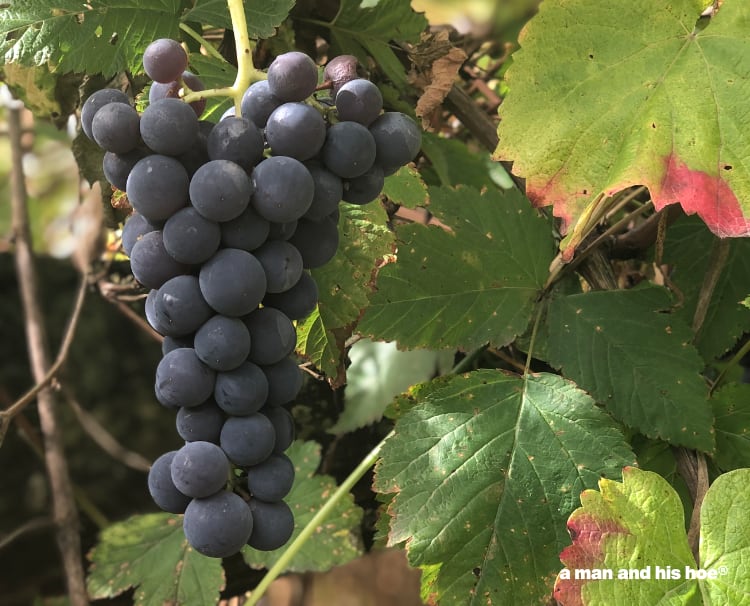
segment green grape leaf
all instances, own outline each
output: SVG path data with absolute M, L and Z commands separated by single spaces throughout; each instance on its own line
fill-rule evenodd
M 307 318 L 298 324 L 298 352 L 309 360 L 327 375 L 333 386 L 342 385 L 345 379 L 343 366 L 344 342 L 352 333 L 353 328 L 363 309 L 368 306 L 368 295 L 373 289 L 373 277 L 377 267 L 393 249 L 394 236 L 387 226 L 388 217 L 381 205 L 377 203 L 360 206 L 342 203 L 339 225 L 340 245 L 333 259 L 324 266 L 311 271 L 319 290 L 319 307 Z
M 318 369 L 322 370 L 334 385 L 339 386 L 345 383 L 345 371 L 342 358 L 345 347 L 344 331 L 340 329 L 333 329 L 327 330 L 318 304 L 312 313 L 302 321 L 297 323 L 297 343 L 296 348 L 298 352 L 312 362 Z
M 212 56 L 199 53 L 190 53 L 189 58 L 189 69 L 198 75 L 206 89 L 227 87 L 232 85 L 236 78 L 237 72 L 236 67 L 227 62 Z M 218 122 L 224 112 L 233 106 L 233 99 L 226 97 L 211 97 L 206 100 L 206 108 L 200 119 Z
M 714 459 L 719 468 L 726 471 L 742 467 L 750 467 L 750 385 L 734 383 L 727 385 L 715 393 L 711 399 L 716 425 L 716 452 Z
M 706 452 L 714 450 L 713 418 L 707 396 L 707 387 L 700 374 L 704 364 L 696 349 L 689 343 L 693 333 L 679 318 L 667 313 L 660 313 L 669 307 L 670 301 L 666 290 L 658 286 L 632 290 L 588 292 L 555 299 L 551 302 L 547 319 L 549 361 L 611 411 L 616 418 L 647 436 Z
M 747 513 L 750 509 L 750 469 L 742 468 L 720 475 L 709 488 L 702 505 L 700 518 L 701 522 L 700 561 L 703 569 L 714 573 L 715 577 L 699 583 L 708 604 L 729 604 L 741 606 L 750 604 L 750 567 L 747 556 L 750 551 L 750 522 Z
M 630 604 L 657 604 L 661 598 L 670 604 L 696 604 L 696 586 L 685 583 L 681 576 L 686 566 L 696 568 L 687 540 L 682 502 L 672 488 L 660 475 L 632 467 L 624 469 L 622 483 L 606 479 L 599 480 L 599 490 L 586 490 L 580 495 L 582 506 L 571 515 L 567 525 L 574 543 L 561 552 L 560 559 L 566 567 L 556 580 L 554 596 L 562 604 L 610 604 L 614 606 Z M 618 578 L 624 571 L 642 571 L 639 579 L 628 582 Z M 595 576 L 599 570 L 605 578 L 611 573 L 613 579 L 590 580 L 579 578 L 586 575 L 582 570 L 588 570 Z M 675 570 L 679 576 L 670 578 Z
M 427 28 L 428 24 L 423 14 L 413 11 L 410 0 L 380 0 L 376 2 L 367 2 L 363 0 L 341 0 L 337 14 L 327 25 L 330 31 L 336 54 L 352 54 L 363 60 L 368 54 L 372 56 L 380 69 L 384 72 L 397 88 L 404 89 L 408 87 L 407 75 L 402 63 L 391 48 L 391 40 L 417 42 L 422 32 Z
M 534 307 L 534 302 L 545 282 L 553 251 L 551 225 L 529 206 L 528 200 L 515 190 L 501 192 L 493 188 L 482 193 L 470 188 L 430 188 L 430 210 L 441 223 L 442 227 L 411 224 L 397 227 L 398 241 L 397 261 L 386 265 L 379 271 L 377 289 L 358 327 L 361 333 L 379 340 L 395 340 L 403 348 L 474 348 L 488 342 L 496 346 L 506 345 L 526 329 Z
M 36 67 L 29 67 L 16 63 L 7 63 L 0 70 L 0 80 L 9 87 L 15 97 L 22 100 L 27 109 L 31 110 L 35 116 L 42 118 L 49 118 L 60 128 L 64 127 L 70 114 L 74 112 L 79 100 L 79 87 L 81 83 L 81 77 L 75 74 L 69 74 L 62 76 L 50 72 L 48 66 Z
M 750 331 L 750 311 L 740 303 L 747 292 L 747 286 L 750 282 L 750 239 L 733 239 L 728 243 L 729 253 L 713 292 L 703 324 L 695 338 L 695 345 L 707 361 L 719 358 L 732 348 L 743 334 Z M 686 217 L 677 221 L 668 228 L 664 249 L 663 262 L 673 267 L 670 277 L 684 297 L 683 305 L 675 312 L 686 324 L 691 325 L 702 289 L 704 278 L 711 262 L 711 250 L 718 241 L 700 220 L 693 217 Z
M 469 150 L 465 143 L 455 139 L 448 139 L 440 137 L 432 133 L 424 132 L 422 138 L 422 150 L 430 161 L 430 167 L 423 170 L 422 174 L 429 184 L 449 186 L 462 185 L 468 185 L 480 190 L 491 185 L 492 181 L 487 164 L 488 155 Z M 435 174 L 434 178 L 429 178 L 432 170 Z
M 142 54 L 146 45 L 157 38 L 179 38 L 179 15 L 182 4 L 180 0 L 106 0 L 90 3 L 67 0 L 31 0 L 23 3 L 18 2 L 7 4 L 0 11 L 0 49 L 4 54 L 5 63 L 17 62 L 26 65 L 50 65 L 57 72 L 84 72 L 90 74 L 101 73 L 108 77 L 122 70 L 142 73 Z
M 454 357 L 453 352 L 439 352 L 425 349 L 405 351 L 398 350 L 395 343 L 374 342 L 368 339 L 362 339 L 352 346 L 348 355 L 351 362 L 347 369 L 347 378 L 344 393 L 344 409 L 334 426 L 329 429 L 330 433 L 339 434 L 350 432 L 379 420 L 395 396 L 407 390 L 410 386 L 433 378 L 437 375 L 448 371 L 452 366 Z
M 437 379 L 413 394 L 409 409 L 396 422 L 394 435 L 386 441 L 376 468 L 374 483 L 376 491 L 394 496 L 387 509 L 390 519 L 389 545 L 405 542 L 410 564 L 422 568 L 422 599 L 430 603 L 472 605 L 541 603 L 550 595 L 554 578 L 559 568 L 558 551 L 569 543 L 563 522 L 577 505 L 579 492 L 603 477 L 619 478 L 621 467 L 634 463 L 634 457 L 616 424 L 588 395 L 557 375 L 543 374 L 522 378 L 494 370 L 483 370 Z
M 429 204 L 428 190 L 419 172 L 415 169 L 409 166 L 405 166 L 393 175 L 386 177 L 383 192 L 392 202 L 408 208 L 424 207 Z
M 134 602 L 136 606 L 161 606 L 165 604 L 179 604 L 185 606 L 204 606 L 217 603 L 221 591 L 224 587 L 224 573 L 220 559 L 206 557 L 193 550 L 187 542 L 182 529 L 182 516 L 163 513 L 134 516 L 122 522 L 113 524 L 102 531 L 99 542 L 89 554 L 90 564 L 87 587 L 91 599 L 102 599 L 117 596 L 130 589 L 135 587 Z
M 750 168 L 747 130 L 738 118 L 750 110 L 750 3 L 726 0 L 712 17 L 699 17 L 708 3 L 704 0 L 678 0 L 656 3 L 651 0 L 547 0 L 541 4 L 539 13 L 529 21 L 519 40 L 521 47 L 506 75 L 510 90 L 500 108 L 499 143 L 494 157 L 514 161 L 514 173 L 526 179 L 528 197 L 538 205 L 552 205 L 567 228 L 576 224 L 600 195 L 608 196 L 639 183 L 648 187 L 656 209 L 679 202 L 687 214 L 697 213 L 714 233 L 721 237 L 750 235 Z
M 247 0 L 244 2 L 248 33 L 251 38 L 268 38 L 273 36 L 277 27 L 282 24 L 295 4 L 295 0 Z M 194 21 L 219 27 L 232 29 L 232 24 L 229 13 L 226 0 L 197 0 L 192 8 L 184 15 L 182 20 L 187 22 Z
M 689 488 L 679 470 L 676 455 L 676 450 L 667 443 L 659 440 L 651 440 L 640 434 L 636 434 L 631 438 L 630 443 L 636 455 L 639 469 L 657 473 L 668 482 L 677 493 L 682 503 L 685 519 L 689 522 L 692 513 L 693 503 Z
M 336 504 L 331 513 L 313 535 L 294 556 L 285 572 L 324 571 L 352 560 L 362 554 L 363 550 L 359 533 L 362 511 L 354 502 L 352 495 L 347 495 Z M 285 500 L 290 506 L 295 515 L 295 529 L 289 544 L 293 541 L 328 499 L 336 488 L 335 480 L 329 476 L 315 475 L 321 459 L 320 446 L 314 442 L 295 441 L 285 453 L 294 462 L 296 475 L 293 488 Z M 270 568 L 283 554 L 286 547 L 267 552 L 255 550 L 247 546 L 241 551 L 246 563 L 253 568 Z
M 687 539 L 682 504 L 671 486 L 658 474 L 634 468 L 625 468 L 622 483 L 606 479 L 600 481 L 598 490 L 586 490 L 581 495 L 582 507 L 573 512 L 567 524 L 574 542 L 560 553 L 560 559 L 566 567 L 559 573 L 555 586 L 554 597 L 561 606 L 628 606 L 635 604 L 701 605 L 706 604 L 747 604 L 750 591 L 750 573 L 746 555 L 750 549 L 750 527 L 746 513 L 750 503 L 750 469 L 741 469 L 719 476 L 706 493 L 701 509 L 700 567 L 695 563 Z

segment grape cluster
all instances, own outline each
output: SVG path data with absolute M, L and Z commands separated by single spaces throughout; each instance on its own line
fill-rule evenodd
M 294 421 L 285 407 L 295 399 L 302 385 L 302 374 L 292 356 L 297 342 L 294 322 L 307 316 L 317 305 L 318 287 L 308 271 L 330 261 L 338 246 L 339 202 L 365 204 L 379 196 L 385 177 L 416 157 L 422 139 L 417 125 L 403 113 L 384 112 L 382 96 L 375 84 L 358 76 L 354 57 L 340 56 L 328 63 L 323 77 L 333 91 L 328 112 L 318 89 L 318 70 L 311 57 L 295 51 L 278 56 L 267 70 L 267 79 L 252 83 L 241 100 L 241 116 L 226 115 L 216 125 L 199 119 L 206 105 L 201 101 L 189 105 L 180 98 L 183 89 L 202 90 L 201 82 L 187 70 L 187 56 L 176 41 L 159 39 L 148 46 L 142 58 L 146 72 L 153 79 L 147 108 L 140 115 L 121 91 L 107 88 L 90 95 L 81 110 L 82 131 L 105 150 L 103 170 L 113 187 L 124 191 L 134 210 L 122 229 L 122 246 L 137 281 L 149 290 L 144 309 L 149 324 L 164 337 L 162 358 L 156 370 L 155 393 L 160 404 L 176 411 L 176 428 L 185 445 L 156 459 L 149 473 L 148 488 L 156 504 L 165 511 L 183 514 L 185 537 L 197 551 L 211 557 L 230 557 L 246 544 L 264 551 L 278 548 L 288 541 L 294 526 L 292 511 L 283 500 L 293 486 L 294 466 L 284 453 L 294 438 Z

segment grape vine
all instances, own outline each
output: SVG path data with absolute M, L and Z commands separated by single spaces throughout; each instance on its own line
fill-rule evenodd
M 746 13 L 741 2 L 715 3 L 709 12 L 687 0 L 662 5 L 644 0 L 614 0 L 617 11 L 594 0 L 518 0 L 496 10 L 493 25 L 462 34 L 433 26 L 405 0 L 325 2 L 180 0 L 83 3 L 62 8 L 47 0 L 0 5 L 1 80 L 27 105 L 23 130 L 18 102 L 7 109 L 15 183 L 29 181 L 29 194 L 13 187 L 14 231 L 6 241 L 18 262 L 16 283 L 23 285 L 28 349 L 39 353 L 40 296 L 53 328 L 65 280 L 43 272 L 43 294 L 29 295 L 34 270 L 24 208 L 46 188 L 34 182 L 44 146 L 22 149 L 32 132 L 45 141 L 44 118 L 69 129 L 78 170 L 73 188 L 84 200 L 73 263 L 82 283 L 53 365 L 34 363 L 34 388 L 21 384 L 13 300 L 4 308 L 11 356 L 2 357 L 2 383 L 16 401 L 0 412 L 9 495 L 35 493 L 21 452 L 27 441 L 46 456 L 57 537 L 74 606 L 134 591 L 135 600 L 198 606 L 243 594 L 247 605 L 258 605 L 277 575 L 327 571 L 341 564 L 368 566 L 383 553 L 397 555 L 413 582 L 411 598 L 437 604 L 596 603 L 595 594 L 626 604 L 632 585 L 573 578 L 572 568 L 700 569 L 696 579 L 639 580 L 639 589 L 657 601 L 684 589 L 717 603 L 734 603 L 748 592 L 736 554 L 746 547 L 747 469 L 750 465 L 747 369 L 750 331 L 747 168 L 740 160 L 748 138 L 735 128 L 750 99 Z M 0 563 L 13 572 L 35 567 L 6 547 L 45 522 L 4 498 L 0 513 L 20 530 L 0 535 Z M 102 340 L 95 289 L 128 327 Z M 130 485 L 89 452 L 85 436 L 137 475 Z M 81 427 L 65 422 L 62 450 L 51 394 L 68 403 Z M 24 409 L 38 398 L 43 444 Z M 736 552 L 724 549 L 726 532 L 741 539 Z M 34 566 L 49 565 L 41 549 L 34 549 Z M 711 577 L 719 563 L 727 571 L 720 584 Z M 90 352 L 102 348 L 94 373 Z

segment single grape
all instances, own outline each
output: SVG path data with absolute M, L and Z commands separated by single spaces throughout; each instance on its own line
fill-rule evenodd
M 285 454 L 271 454 L 265 461 L 248 469 L 247 487 L 252 496 L 267 502 L 281 501 L 290 491 L 294 482 L 295 470 L 292 462 Z
M 246 416 L 231 416 L 226 419 L 221 432 L 220 444 L 230 461 L 239 466 L 257 465 L 265 460 L 272 454 L 275 440 L 275 434 L 273 426 L 267 417 L 257 412 Z
M 340 55 L 331 59 L 326 65 L 323 76 L 325 81 L 331 82 L 333 95 L 335 96 L 343 85 L 352 80 L 362 77 L 360 74 L 361 69 L 357 58 L 352 55 Z
M 343 200 L 353 204 L 363 205 L 372 201 L 378 197 L 382 191 L 384 184 L 384 172 L 380 165 L 374 164 L 367 172 L 360 176 L 347 180 L 344 184 L 344 189 Z
M 305 269 L 311 269 L 323 266 L 335 256 L 339 242 L 339 236 L 338 227 L 335 221 L 328 217 L 325 217 L 319 221 L 312 221 L 303 218 L 299 220 L 297 228 L 289 242 L 296 247 L 301 255 L 302 263 Z
M 268 119 L 271 114 L 282 102 L 270 91 L 268 80 L 261 80 L 250 85 L 243 95 L 241 102 L 241 114 L 252 121 L 259 128 L 265 128 Z
M 315 221 L 320 220 L 329 215 L 337 209 L 339 204 L 343 197 L 343 183 L 342 179 L 327 169 L 321 163 L 314 161 L 310 161 L 305 164 L 313 178 L 314 184 L 314 194 L 312 203 L 303 217 Z
M 266 404 L 272 406 L 281 406 L 292 402 L 297 396 L 303 384 L 303 379 L 302 372 L 297 364 L 291 357 L 283 358 L 280 362 L 271 365 L 263 366 L 262 369 L 265 374 L 268 384 L 268 395 L 266 399 Z
M 303 272 L 299 280 L 293 287 L 286 291 L 277 294 L 269 293 L 263 299 L 263 305 L 273 307 L 278 309 L 293 320 L 300 320 L 308 316 L 316 307 L 318 300 L 318 290 L 317 285 L 312 277 L 307 272 Z
M 148 324 L 158 333 L 162 335 L 169 331 L 169 327 L 161 324 L 163 319 L 158 317 L 155 311 L 155 302 L 158 295 L 158 289 L 151 289 L 147 295 L 144 305 L 144 311 Z M 165 355 L 166 353 L 162 347 L 162 354 Z
M 344 179 L 354 178 L 363 174 L 373 165 L 376 157 L 376 146 L 374 138 L 366 127 L 356 122 L 347 121 L 334 124 L 328 130 L 325 143 L 321 152 L 321 156 L 325 165 L 330 171 Z
M 343 121 L 354 121 L 367 126 L 375 120 L 383 109 L 383 100 L 381 92 L 375 84 L 366 79 L 359 78 L 348 81 L 341 86 L 335 97 L 335 104 L 339 119 Z
M 168 253 L 164 247 L 162 233 L 159 229 L 145 234 L 135 242 L 131 250 L 130 259 L 131 272 L 138 282 L 147 288 L 158 289 L 168 280 L 176 276 L 187 273 L 189 267 L 174 260 Z
M 190 408 L 181 407 L 178 411 L 176 417 L 176 427 L 178 435 L 187 442 L 204 441 L 218 444 L 220 434 L 225 418 L 224 414 L 213 400 L 209 400 L 199 406 Z
M 185 509 L 191 501 L 191 497 L 184 494 L 177 489 L 171 477 L 171 464 L 177 451 L 171 451 L 162 455 L 156 459 L 149 470 L 147 483 L 149 492 L 156 505 L 161 509 L 167 512 L 178 514 L 184 513 Z
M 141 148 L 137 148 L 128 152 L 120 154 L 121 153 L 106 152 L 103 157 L 102 166 L 105 177 L 110 184 L 121 191 L 125 191 L 127 184 L 127 179 L 130 173 L 137 162 L 148 155 L 147 151 Z
M 208 557 L 224 558 L 237 554 L 248 540 L 253 528 L 253 517 L 249 506 L 241 497 L 232 492 L 222 491 L 205 498 L 193 499 L 186 509 L 183 521 L 183 529 L 187 540 L 196 551 Z
M 204 498 L 216 493 L 224 487 L 228 480 L 230 469 L 230 464 L 223 450 L 216 444 L 205 441 L 196 441 L 187 443 L 176 452 L 171 464 L 171 476 L 175 486 L 182 493 L 195 498 Z
M 375 141 L 376 147 L 376 162 L 383 168 L 386 175 L 390 174 L 415 158 L 421 146 L 421 131 L 415 122 L 408 115 L 398 112 L 386 112 L 379 117 L 370 125 L 369 129 Z
M 326 137 L 326 124 L 320 113 L 314 108 L 303 103 L 284 103 L 274 110 L 268 119 L 265 129 L 266 139 L 274 155 L 292 157 L 302 161 L 309 159 L 316 155 L 321 149 Z
M 191 107 L 179 99 L 169 98 L 163 98 L 149 105 L 142 114 L 140 120 L 140 134 L 145 144 L 156 153 L 171 156 L 177 156 L 185 153 L 196 143 L 199 131 L 198 118 Z
M 198 278 L 191 275 L 180 275 L 168 280 L 158 289 L 154 304 L 154 312 L 159 325 L 167 328 L 167 332 L 162 334 L 173 336 L 184 336 L 196 332 L 211 316 L 213 312 L 201 294 Z
M 150 222 L 144 217 L 137 212 L 133 212 L 125 221 L 122 230 L 122 248 L 126 255 L 130 256 L 134 244 L 145 234 L 160 229 L 160 227 Z
M 202 266 L 199 276 L 201 290 L 208 304 L 218 313 L 232 317 L 240 317 L 246 315 L 255 309 L 261 301 L 266 291 L 266 281 L 265 272 L 261 264 L 251 253 L 238 249 L 226 248 L 221 249 Z
M 250 252 L 254 250 L 263 244 L 269 236 L 270 228 L 270 223 L 259 215 L 250 204 L 240 216 L 230 221 L 220 223 L 221 235 L 221 243 L 223 247 L 241 249 Z
M 214 392 L 214 397 L 219 407 L 228 414 L 238 416 L 250 415 L 258 412 L 265 402 L 268 394 L 268 384 L 265 373 L 256 365 L 250 362 L 243 362 L 239 367 L 225 372 L 221 372 L 217 374 Z
M 84 133 L 89 139 L 93 140 L 92 123 L 95 116 L 101 108 L 111 103 L 119 103 L 129 105 L 130 101 L 127 95 L 118 89 L 106 88 L 94 92 L 87 98 L 81 109 L 81 126 Z
M 254 498 L 249 501 L 254 523 L 253 530 L 248 540 L 248 545 L 255 549 L 263 551 L 270 551 L 281 548 L 291 537 L 294 531 L 294 516 L 288 505 L 283 501 L 268 503 L 259 499 Z
M 246 325 L 242 320 L 219 315 L 215 315 L 206 321 L 196 332 L 194 342 L 195 351 L 199 358 L 212 369 L 219 371 L 227 371 L 237 368 L 246 360 L 251 349 L 251 337 Z
M 185 348 L 179 348 L 170 352 L 163 357 L 157 366 L 155 391 L 159 402 L 165 406 L 175 408 L 183 406 L 188 408 L 198 406 L 207 400 L 213 394 L 216 373 L 199 360 L 193 349 Z
M 156 82 L 167 83 L 178 79 L 188 65 L 188 56 L 178 41 L 163 38 L 152 41 L 146 48 L 143 55 L 143 62 L 144 70 L 149 77 Z
M 97 111 L 92 121 L 91 130 L 94 141 L 103 149 L 109 152 L 123 154 L 133 151 L 140 142 L 140 133 L 139 129 L 140 119 L 136 110 L 129 105 L 122 103 L 109 103 Z
M 258 214 L 271 222 L 282 223 L 294 221 L 303 215 L 310 207 L 314 194 L 314 184 L 311 174 L 301 162 L 293 158 L 282 156 L 274 156 L 264 160 L 257 165 L 253 171 L 252 176 L 255 191 L 251 203 Z
M 147 156 L 136 163 L 129 174 L 126 185 L 126 192 L 130 203 L 135 210 L 152 222 L 164 221 L 188 203 L 189 177 L 186 170 L 175 158 L 157 154 Z
M 260 365 L 269 365 L 279 362 L 294 351 L 297 339 L 296 330 L 291 320 L 279 310 L 271 307 L 262 307 L 242 319 L 249 332 L 251 347 L 247 360 Z
M 273 452 L 278 455 L 290 447 L 295 437 L 295 427 L 294 420 L 290 412 L 281 406 L 266 405 L 261 409 L 260 413 L 267 417 L 271 422 L 274 428 L 275 436 L 275 443 Z
M 312 59 L 303 53 L 295 51 L 291 51 L 276 57 L 267 70 L 268 86 L 272 94 L 284 102 L 302 101 L 314 93 L 318 80 L 317 68 Z
M 166 221 L 163 228 L 163 238 L 165 249 L 176 260 L 182 263 L 196 265 L 203 263 L 207 260 L 218 250 L 221 240 L 221 230 L 219 224 L 204 218 L 192 205 L 179 210 Z
M 287 241 L 281 240 L 269 240 L 257 249 L 253 253 L 263 267 L 266 275 L 267 293 L 279 293 L 289 289 L 300 279 L 303 269 L 303 257 L 294 245 Z
M 211 160 L 229 160 L 237 164 L 247 171 L 251 170 L 262 159 L 264 150 L 264 140 L 263 135 L 257 126 L 248 119 L 244 117 L 228 116 L 220 121 L 212 130 L 207 140 L 207 146 L 208 154 Z
M 253 192 L 253 184 L 243 168 L 233 161 L 219 159 L 208 162 L 197 170 L 190 181 L 189 190 L 190 200 L 198 212 L 207 219 L 218 222 L 229 221 L 240 216 L 247 207 Z

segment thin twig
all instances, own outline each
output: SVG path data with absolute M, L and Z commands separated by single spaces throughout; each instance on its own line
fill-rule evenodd
M 7 116 L 11 147 L 11 201 L 12 223 L 15 246 L 15 262 L 24 316 L 24 321 L 32 373 L 37 384 L 45 384 L 50 367 L 47 340 L 43 314 L 39 304 L 38 281 L 33 255 L 29 223 L 21 138 L 21 115 L 23 103 L 13 100 L 9 100 Z M 53 516 L 55 522 L 57 543 L 62 559 L 70 602 L 72 606 L 88 606 L 89 602 L 86 590 L 79 531 L 79 520 L 63 446 L 61 431 L 56 418 L 54 393 L 46 387 L 37 393 L 39 419 L 44 443 L 44 457 L 51 488 Z
M 39 517 L 29 520 L 14 530 L 0 538 L 0 550 L 6 548 L 23 535 L 53 526 L 54 526 L 54 521 L 48 517 Z
M 693 508 L 688 533 L 688 542 L 695 559 L 699 563 L 700 523 L 700 512 L 703 501 L 709 486 L 707 463 L 704 455 L 695 451 L 680 448 L 675 451 L 675 457 L 678 470 L 688 486 L 693 502 Z
M 736 366 L 738 366 L 743 358 L 750 353 L 750 339 L 748 339 L 724 366 L 718 376 L 712 384 L 708 395 L 712 395 L 716 388 L 720 386 L 728 371 L 732 370 Z
M 108 299 L 114 304 L 118 311 L 130 320 L 133 324 L 158 343 L 163 342 L 164 337 L 151 327 L 146 320 L 134 311 L 126 304 L 114 299 Z
M 87 275 L 83 275 L 81 280 L 72 311 L 56 359 L 41 379 L 29 390 L 8 408 L 0 413 L 0 443 L 10 420 L 32 402 L 38 394 L 54 380 L 66 360 L 75 335 L 75 331 L 80 317 L 88 287 Z
M 518 371 L 523 374 L 526 370 L 525 363 L 520 362 L 500 349 L 492 348 L 488 348 L 487 352 L 497 357 L 504 362 L 514 368 Z
M 718 281 L 724 269 L 728 259 L 730 248 L 730 240 L 720 238 L 715 240 L 714 244 L 712 248 L 708 268 L 705 273 L 692 323 L 692 328 L 694 335 L 697 335 L 702 327 Z
M 62 392 L 68 405 L 72 408 L 82 428 L 103 451 L 126 466 L 139 471 L 148 472 L 152 464 L 145 457 L 124 447 L 96 418 L 79 404 L 69 389 L 63 389 Z

